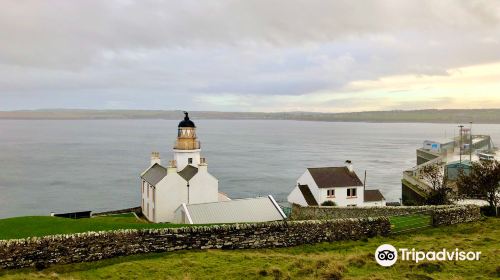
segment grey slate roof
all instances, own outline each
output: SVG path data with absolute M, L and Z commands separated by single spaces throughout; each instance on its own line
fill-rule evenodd
M 190 165 L 188 165 L 181 171 L 177 173 L 182 177 L 187 181 L 188 181 L 197 174 L 198 170 L 199 169 L 195 167 Z
M 193 224 L 233 223 L 244 222 L 263 222 L 281 220 L 286 218 L 272 196 L 264 197 L 232 200 L 228 201 L 186 205 L 190 217 L 191 217 Z
M 347 167 L 323 167 L 319 168 L 307 168 L 319 188 L 349 187 L 354 186 L 363 186 L 363 184 L 355 172 L 350 172 Z
M 167 169 L 159 164 L 157 162 L 146 171 L 145 170 L 144 174 L 140 177 L 150 184 L 154 186 L 162 180 L 167 174 Z M 198 170 L 199 169 L 195 167 L 190 165 L 187 165 L 183 170 L 178 172 L 179 175 L 187 181 L 188 181 L 197 174 Z
M 167 174 L 167 169 L 157 163 L 156 163 L 148 169 L 141 177 L 143 179 L 150 184 L 154 186 L 164 178 Z
M 364 200 L 365 202 L 380 201 L 385 199 L 384 197 L 378 189 L 376 190 L 365 190 L 364 193 Z
M 308 185 L 300 185 L 299 183 L 298 187 L 302 194 L 308 205 L 309 206 L 318 206 L 318 204 L 311 191 Z

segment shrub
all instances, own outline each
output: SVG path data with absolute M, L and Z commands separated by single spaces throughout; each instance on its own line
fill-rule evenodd
M 488 206 L 484 206 L 480 207 L 481 214 L 485 216 L 488 216 L 492 217 L 496 216 L 496 212 L 494 207 Z
M 337 206 L 335 202 L 334 201 L 326 200 L 328 201 L 324 201 L 321 205 L 322 206 Z

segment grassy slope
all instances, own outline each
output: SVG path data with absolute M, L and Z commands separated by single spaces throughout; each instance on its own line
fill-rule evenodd
M 167 224 L 152 224 L 136 219 L 133 214 L 116 215 L 101 217 L 97 217 L 89 219 L 80 219 L 76 220 L 56 217 L 44 216 L 19 217 L 0 220 L 0 240 L 5 239 L 11 239 L 58 234 L 64 234 L 91 231 L 99 231 L 121 229 L 155 228 L 172 227 L 179 227 L 185 225 Z
M 364 279 L 491 279 L 500 276 L 500 264 L 497 259 L 500 252 L 500 219 L 489 219 L 485 221 L 454 226 L 424 229 L 418 232 L 402 234 L 389 237 L 379 237 L 362 241 L 350 241 L 319 244 L 277 249 L 224 251 L 220 250 L 189 251 L 132 256 L 94 262 L 68 265 L 58 265 L 39 272 L 30 269 L 14 271 L 0 271 L 0 278 L 11 279 L 25 279 L 29 278 L 48 279 L 161 279 L 297 279 Z M 463 262 L 421 263 L 399 262 L 391 268 L 380 267 L 373 261 L 373 253 L 378 246 L 387 242 L 397 247 L 415 248 L 425 250 L 439 250 L 443 248 L 482 251 L 481 261 L 476 262 Z

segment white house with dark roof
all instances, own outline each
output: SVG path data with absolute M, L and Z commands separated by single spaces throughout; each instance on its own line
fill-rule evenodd
M 143 214 L 149 221 L 156 222 L 170 222 L 174 221 L 174 211 L 182 204 L 192 204 L 225 201 L 230 199 L 226 196 L 218 192 L 218 179 L 208 172 L 208 166 L 206 160 L 200 156 L 201 151 L 200 143 L 197 139 L 196 132 L 196 126 L 189 118 L 188 114 L 185 112 L 185 119 L 179 123 L 177 140 L 173 149 L 173 158 L 166 167 L 162 165 L 160 157 L 158 152 L 153 152 L 151 158 L 151 164 L 149 168 L 141 174 L 141 205 Z
M 288 197 L 288 203 L 297 204 L 303 206 L 319 206 L 328 201 L 334 202 L 336 206 L 386 206 L 385 199 L 379 190 L 366 190 L 363 183 L 354 171 L 350 161 L 346 161 L 346 166 L 338 167 L 330 167 L 308 168 L 301 177 L 297 180 L 297 184 Z

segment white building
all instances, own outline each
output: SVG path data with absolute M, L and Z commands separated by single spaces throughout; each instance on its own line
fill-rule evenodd
M 359 178 L 354 171 L 350 161 L 346 161 L 347 166 L 339 167 L 308 168 L 304 173 L 297 181 L 297 185 L 288 196 L 288 202 L 304 206 L 319 206 L 327 201 L 332 201 L 337 206 L 386 206 L 385 197 L 377 190 L 365 190 L 363 182 Z
M 156 222 L 174 222 L 174 212 L 181 204 L 188 204 L 205 203 L 229 200 L 225 195 L 218 193 L 218 180 L 208 172 L 208 167 L 205 158 L 201 157 L 200 143 L 197 139 L 196 132 L 196 126 L 189 118 L 187 113 L 185 113 L 185 119 L 179 123 L 177 140 L 173 149 L 173 160 L 169 161 L 168 166 L 163 166 L 158 152 L 152 152 L 151 163 L 149 168 L 141 174 L 141 202 L 142 212 L 149 221 Z
M 182 224 L 211 224 L 224 223 L 251 222 L 264 222 L 282 220 L 287 217 L 271 195 L 265 197 L 240 199 L 218 202 L 194 204 L 183 204 L 176 209 L 175 214 L 175 222 Z

